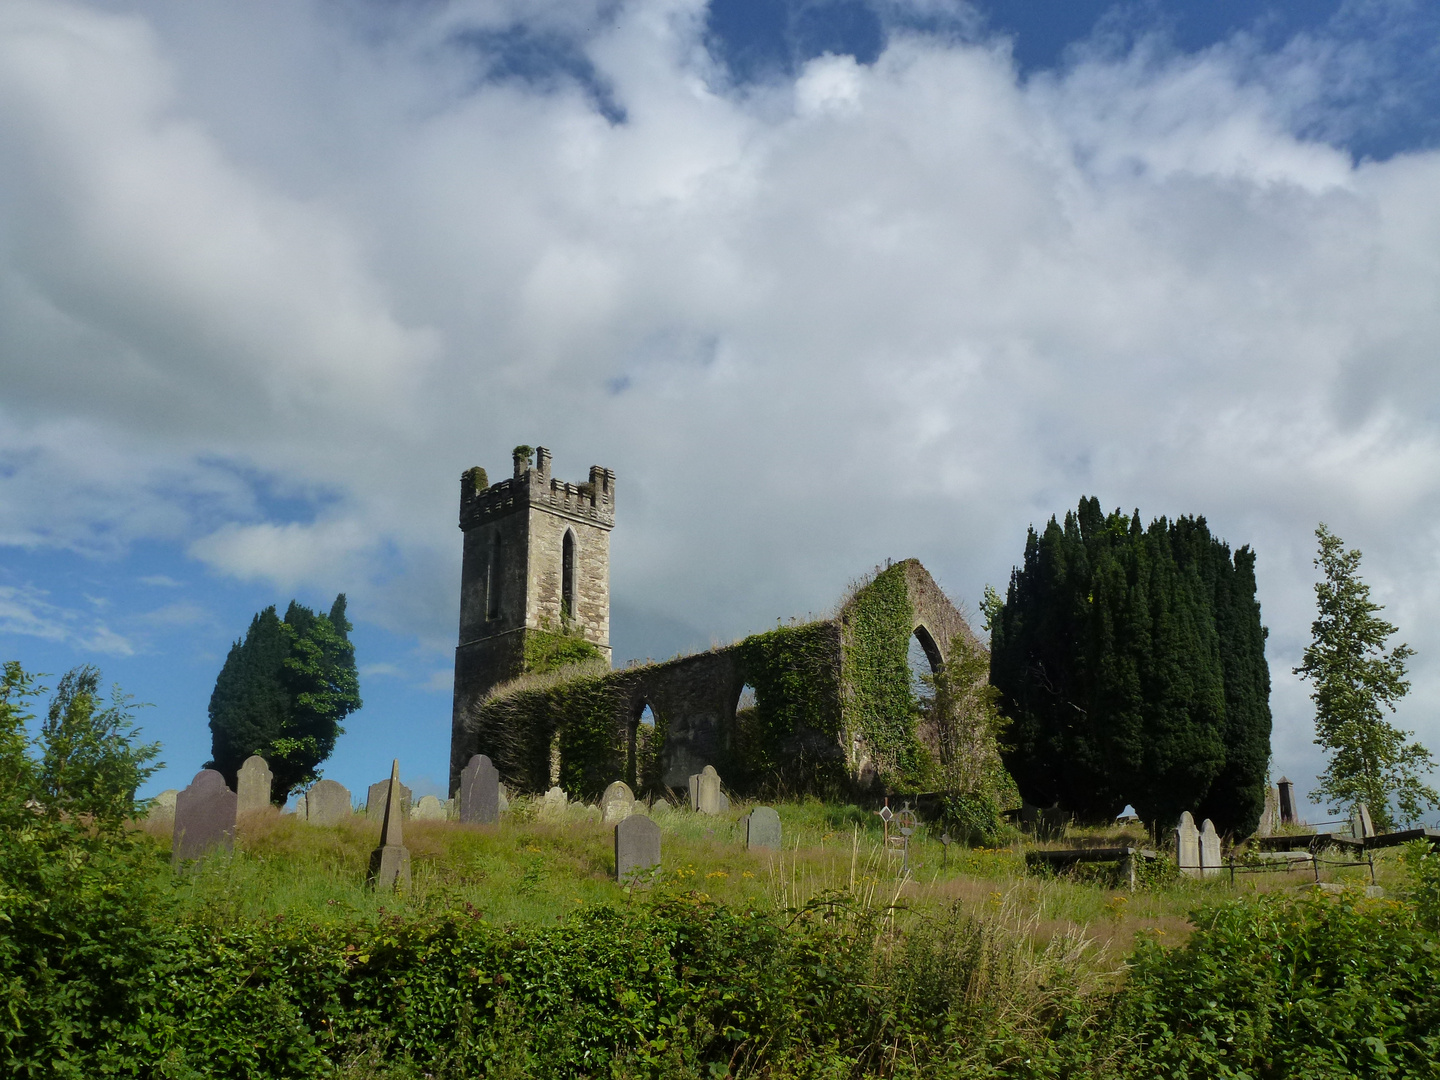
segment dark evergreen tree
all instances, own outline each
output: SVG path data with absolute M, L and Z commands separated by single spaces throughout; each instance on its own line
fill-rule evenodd
M 282 622 L 272 606 L 255 616 L 244 639 L 235 643 L 217 680 L 209 707 L 213 759 L 209 766 L 218 769 L 233 787 L 240 764 L 253 753 L 265 757 L 274 775 L 273 798 L 281 804 L 292 790 L 315 778 L 318 765 L 328 758 L 342 729 L 341 721 L 361 705 L 344 593 L 340 594 L 327 617 L 292 601 Z
M 1003 738 L 1005 761 L 1025 799 L 1040 806 L 1058 804 L 1086 821 L 1109 818 L 1129 801 L 1146 821 L 1168 823 L 1186 809 L 1200 810 L 1225 831 L 1252 832 L 1263 804 L 1270 726 L 1263 629 L 1254 597 L 1253 554 L 1243 548 L 1232 561 L 1228 547 L 1211 536 L 1202 518 L 1158 519 L 1145 529 L 1137 515 L 1104 515 L 1093 497 L 1038 535 L 1030 529 L 1023 566 L 1014 572 L 1005 602 L 991 611 L 992 677 L 1009 723 Z

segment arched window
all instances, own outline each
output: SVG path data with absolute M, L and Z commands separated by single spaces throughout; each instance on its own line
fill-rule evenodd
M 486 577 L 486 591 L 487 619 L 494 620 L 500 617 L 500 589 L 502 546 L 501 537 L 495 536 L 491 546 Z
M 575 615 L 575 585 L 576 567 L 575 538 L 572 530 L 567 529 L 563 539 L 562 554 L 561 614 L 564 621 L 574 620 Z

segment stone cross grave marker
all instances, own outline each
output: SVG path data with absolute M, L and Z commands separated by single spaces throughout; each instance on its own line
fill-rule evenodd
M 626 883 L 636 872 L 643 872 L 659 865 L 661 858 L 661 829 L 652 819 L 643 815 L 635 815 L 624 818 L 615 825 L 614 836 L 617 882 Z
M 552 786 L 543 797 L 538 812 L 539 819 L 548 821 L 563 819 L 568 801 L 564 792 L 559 786 Z
M 340 824 L 351 816 L 351 794 L 347 788 L 335 781 L 326 778 L 318 781 L 309 788 L 305 796 L 306 818 L 309 824 L 321 826 L 331 826 Z
M 1281 823 L 1285 825 L 1293 825 L 1298 823 L 1298 817 L 1293 782 L 1282 776 L 1277 784 L 1280 816 Z
M 378 818 L 384 815 L 390 780 L 383 780 L 370 785 L 367 791 L 366 814 L 367 818 Z M 409 818 L 412 803 L 412 790 L 403 784 L 399 784 L 400 800 L 400 816 Z
M 402 786 L 399 781 L 398 760 L 392 762 L 392 776 L 385 784 L 387 790 L 384 796 L 380 846 L 372 853 L 369 869 L 369 881 L 378 891 L 410 886 L 410 855 L 403 842 L 403 825 Z
M 782 835 L 780 818 L 776 810 L 767 806 L 761 806 L 753 809 L 746 819 L 746 841 L 748 851 L 762 848 L 777 850 L 782 847 Z
M 1220 836 L 1210 818 L 1203 821 L 1199 835 L 1200 866 L 1204 877 L 1214 877 L 1223 872 Z
M 722 806 L 721 780 L 713 766 L 707 764 L 697 777 L 697 788 L 698 796 L 697 809 L 702 813 L 709 815 L 720 815 L 728 806 L 728 799 L 726 805 Z
M 208 851 L 218 848 L 228 851 L 232 850 L 237 811 L 237 795 L 226 786 L 223 776 L 217 771 L 207 769 L 198 773 L 187 788 L 177 794 L 171 859 L 176 862 L 200 858 Z
M 273 776 L 264 758 L 253 754 L 242 765 L 237 774 L 237 794 L 238 816 L 268 809 L 270 805 Z
M 627 784 L 622 781 L 616 781 L 607 787 L 602 797 L 601 804 L 602 823 L 609 824 L 628 819 L 632 812 L 635 800 L 633 793 Z
M 411 820 L 419 821 L 440 820 L 446 820 L 446 806 L 434 795 L 427 795 L 420 798 L 411 811 Z
M 1198 877 L 1202 876 L 1202 867 L 1200 855 L 1200 836 L 1190 812 L 1185 810 L 1181 816 L 1176 832 L 1176 847 L 1178 868 L 1181 876 Z
M 460 822 L 470 824 L 495 824 L 499 818 L 500 785 L 498 771 L 486 755 L 473 755 L 460 774 Z
M 177 789 L 168 789 L 158 794 L 153 800 L 146 820 L 159 826 L 165 826 L 173 829 L 176 801 L 178 794 Z

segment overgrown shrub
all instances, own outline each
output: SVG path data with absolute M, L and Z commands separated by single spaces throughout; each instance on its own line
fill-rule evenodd
M 1302 898 L 1275 894 L 1227 903 L 1194 917 L 1199 927 L 1183 947 L 1166 949 L 1153 939 L 1140 941 L 1115 1016 L 1115 1030 L 1132 1036 L 1118 1071 L 1127 1076 L 1213 1077 L 1440 1077 L 1440 954 L 1435 937 L 1421 926 L 1415 907 L 1396 901 L 1368 901 L 1355 892 L 1338 898 L 1318 891 Z

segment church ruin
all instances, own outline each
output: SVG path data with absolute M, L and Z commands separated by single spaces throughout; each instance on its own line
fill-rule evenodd
M 553 478 L 548 450 L 518 447 L 512 477 L 490 486 L 483 468 L 462 475 L 460 513 L 464 550 L 452 721 L 451 788 L 471 755 L 483 752 L 494 761 L 508 785 L 534 793 L 557 783 L 571 793 L 593 796 L 618 777 L 639 790 L 678 789 L 707 763 L 715 766 L 735 790 L 835 791 L 922 784 L 941 754 L 940 742 L 913 696 L 908 655 L 911 638 L 919 642 L 933 671 L 941 671 L 954 644 L 982 649 L 962 614 L 915 559 L 888 565 L 851 591 L 832 618 L 778 627 L 723 647 L 662 662 L 610 668 L 608 537 L 615 524 L 615 474 L 592 465 L 587 483 L 571 484 Z M 537 675 L 527 657 L 557 642 L 590 659 Z

